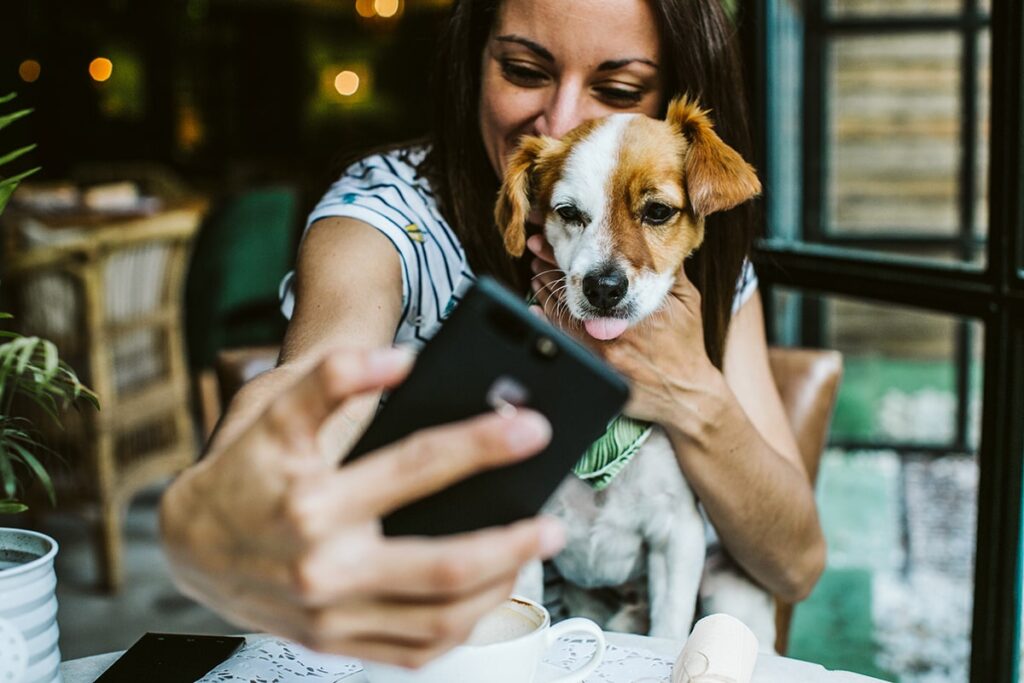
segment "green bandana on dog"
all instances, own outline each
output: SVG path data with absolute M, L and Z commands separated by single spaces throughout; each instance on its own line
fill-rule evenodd
M 627 465 L 652 432 L 652 424 L 620 415 L 613 419 L 609 424 L 606 432 L 593 443 L 573 468 L 573 473 L 598 491 L 605 489 L 616 475 Z M 527 298 L 527 306 L 538 304 L 537 294 L 533 294 Z
M 620 415 L 612 420 L 605 434 L 593 443 L 573 468 L 573 473 L 599 492 L 608 486 L 613 478 L 625 467 L 650 435 L 653 428 L 651 423 L 644 422 Z

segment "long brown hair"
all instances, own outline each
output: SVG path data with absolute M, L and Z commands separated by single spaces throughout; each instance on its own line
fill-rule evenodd
M 455 0 L 448 26 L 441 39 L 434 74 L 435 102 L 430 151 L 419 171 L 428 178 L 438 198 L 442 214 L 459 237 L 474 272 L 490 274 L 523 293 L 528 286 L 522 265 L 507 255 L 492 214 L 499 183 L 487 157 L 479 131 L 479 109 L 482 53 L 502 0 Z M 661 61 L 667 102 L 676 94 L 688 93 L 711 111 L 719 136 L 745 158 L 750 159 L 751 146 L 741 64 L 735 40 L 735 28 L 718 0 L 649 0 L 657 18 L 662 51 Z M 686 262 L 686 272 L 702 296 L 705 347 L 711 361 L 720 368 L 737 282 L 756 230 L 750 204 L 708 217 L 703 246 Z

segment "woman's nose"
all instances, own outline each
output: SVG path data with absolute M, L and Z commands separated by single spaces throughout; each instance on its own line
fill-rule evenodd
M 600 115 L 589 110 L 588 105 L 582 95 L 581 88 L 568 86 L 557 89 L 538 118 L 536 123 L 537 133 L 558 139 L 583 122 Z

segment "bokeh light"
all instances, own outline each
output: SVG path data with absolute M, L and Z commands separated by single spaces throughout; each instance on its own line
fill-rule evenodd
M 355 5 L 355 10 L 361 17 L 368 18 L 375 16 L 376 12 L 374 5 L 374 0 L 356 0 Z
M 393 17 L 399 12 L 400 6 L 400 0 L 374 0 L 373 4 L 373 8 L 380 17 L 387 18 Z
M 356 93 L 359 87 L 360 81 L 359 77 L 354 71 L 346 70 L 337 74 L 334 83 L 336 91 L 344 96 L 350 96 Z
M 109 79 L 112 75 L 113 65 L 110 59 L 99 57 L 92 60 L 89 65 L 89 75 L 96 81 L 103 82 Z
M 18 72 L 20 77 L 24 82 L 29 83 L 35 82 L 39 77 L 41 73 L 41 66 L 38 61 L 31 59 L 26 59 L 19 66 Z

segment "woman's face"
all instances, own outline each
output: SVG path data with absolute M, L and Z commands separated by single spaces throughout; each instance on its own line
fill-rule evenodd
M 636 112 L 656 116 L 664 98 L 659 66 L 660 48 L 655 16 L 647 0 L 504 0 L 483 53 L 480 110 L 481 135 L 491 164 L 499 177 L 521 134 L 544 135 L 558 138 L 584 121 L 619 112 Z

